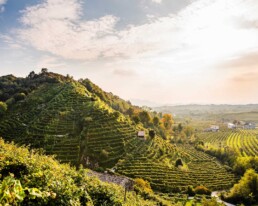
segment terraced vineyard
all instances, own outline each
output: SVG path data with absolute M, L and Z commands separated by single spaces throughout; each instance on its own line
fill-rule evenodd
M 231 187 L 236 182 L 236 177 L 232 174 L 228 173 L 224 167 L 213 158 L 202 152 L 197 151 L 196 149 L 189 145 L 179 145 L 177 148 L 177 154 L 163 152 L 156 154 L 151 153 L 147 150 L 139 151 L 138 156 L 129 158 L 117 165 L 119 172 L 125 175 L 133 177 L 140 177 L 150 181 L 152 187 L 157 190 L 165 192 L 179 192 L 186 191 L 189 185 L 195 186 L 204 185 L 212 190 L 218 190 Z M 182 158 L 187 164 L 188 169 L 184 170 L 175 167 L 174 165 L 175 156 Z M 174 154 L 173 158 L 170 154 Z
M 23 144 L 28 144 L 38 148 L 44 148 L 48 154 L 56 154 L 61 161 L 66 162 L 71 162 L 75 164 L 79 162 L 80 136 L 77 135 L 79 130 L 77 120 L 80 111 L 86 110 L 92 104 L 85 90 L 77 91 L 75 85 L 71 84 L 57 84 L 55 85 L 44 85 L 33 93 L 29 95 L 25 101 L 20 103 L 13 109 L 1 123 L 0 128 L 0 134 L 5 137 L 6 140 L 13 141 Z M 16 137 L 22 137 L 19 139 Z
M 215 146 L 224 148 L 225 147 L 229 147 L 233 149 L 238 155 L 243 156 L 257 156 L 258 154 L 258 131 L 256 130 L 238 130 L 234 131 L 223 132 L 211 133 L 212 132 L 207 133 L 207 132 L 199 134 L 199 138 L 205 142 Z
M 173 145 L 161 138 L 157 134 L 154 138 L 148 137 L 148 130 L 141 125 L 133 123 L 130 118 L 113 109 L 94 93 L 89 92 L 84 85 L 76 81 L 71 80 L 52 83 L 44 83 L 32 92 L 28 94 L 24 100 L 16 102 L 12 107 L 10 107 L 5 115 L 0 121 L 0 134 L 6 141 L 15 141 L 16 143 L 30 145 L 37 148 L 43 148 L 47 154 L 55 154 L 60 161 L 71 163 L 75 165 L 82 164 L 87 167 L 95 169 L 101 169 L 112 168 L 118 173 L 131 177 L 139 177 L 149 181 L 153 189 L 169 193 L 185 191 L 189 185 L 195 186 L 203 185 L 212 190 L 222 189 L 231 187 L 236 180 L 233 174 L 226 171 L 226 169 L 213 158 L 205 153 L 198 151 L 192 146 L 187 144 L 181 144 Z M 138 130 L 144 130 L 146 134 L 146 140 L 137 137 Z M 179 168 L 175 167 L 175 161 L 181 159 L 184 163 L 184 168 Z

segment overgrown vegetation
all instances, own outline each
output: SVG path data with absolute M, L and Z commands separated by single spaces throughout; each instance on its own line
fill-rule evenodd
M 88 175 L 88 170 L 82 169 L 76 170 L 67 164 L 61 164 L 53 158 L 41 154 L 36 150 L 29 151 L 26 147 L 17 147 L 13 144 L 7 144 L 0 138 L 0 172 L 1 176 L 0 183 L 0 205 L 64 205 L 82 205 L 86 206 L 101 205 L 119 206 L 126 205 L 130 206 L 135 205 L 148 205 L 150 206 L 159 204 L 159 202 L 152 200 L 145 200 L 131 192 L 127 192 L 127 201 L 124 203 L 124 189 L 121 187 L 113 184 L 103 183 L 96 178 Z
M 258 174 L 252 169 L 247 169 L 242 178 L 240 179 L 239 183 L 235 184 L 233 188 L 231 189 L 229 193 L 225 194 L 224 194 L 223 198 L 227 201 L 235 203 L 243 203 L 247 205 L 256 205 L 258 202 Z

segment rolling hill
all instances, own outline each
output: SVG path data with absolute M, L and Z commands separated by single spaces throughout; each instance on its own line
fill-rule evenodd
M 160 137 L 158 133 L 154 137 L 149 134 L 150 128 L 140 122 L 136 123 L 126 113 L 130 107 L 143 112 L 142 108 L 136 107 L 114 95 L 103 91 L 88 79 L 77 81 L 68 76 L 64 76 L 43 70 L 40 74 L 31 73 L 25 78 L 17 78 L 11 75 L 0 78 L 0 100 L 8 105 L 8 110 L 0 117 L 0 134 L 6 141 L 29 145 L 33 148 L 43 148 L 47 154 L 55 154 L 61 162 L 70 163 L 77 166 L 81 164 L 85 167 L 100 171 L 111 169 L 117 173 L 136 178 L 142 178 L 149 181 L 154 190 L 168 193 L 173 192 L 186 192 L 188 186 L 194 186 L 203 185 L 212 190 L 222 189 L 231 187 L 237 178 L 214 158 L 196 149 L 191 144 L 172 144 Z M 137 136 L 137 131 L 145 131 L 146 136 L 145 140 Z M 176 166 L 176 162 L 179 158 L 183 163 L 183 168 Z

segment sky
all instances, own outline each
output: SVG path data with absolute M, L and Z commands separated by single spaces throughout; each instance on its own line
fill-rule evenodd
M 51 71 L 66 75 L 69 74 L 76 79 L 83 78 L 88 78 L 105 90 L 137 104 L 159 105 L 168 104 L 241 104 L 258 103 L 258 0 L 252 0 L 90 0 L 0 0 L 0 53 L 1 59 L 0 76 L 10 74 L 24 77 L 28 75 L 30 71 L 40 72 L 41 68 L 47 68 Z

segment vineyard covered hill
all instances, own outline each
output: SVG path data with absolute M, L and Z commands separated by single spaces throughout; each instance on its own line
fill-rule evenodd
M 258 156 L 258 130 L 245 130 L 239 129 L 237 130 L 230 131 L 216 132 L 204 132 L 199 134 L 199 138 L 206 143 L 206 145 L 210 144 L 218 148 L 220 148 L 220 147 L 225 149 L 230 148 L 234 150 L 239 156 Z
M 224 168 L 217 160 L 202 152 L 198 151 L 192 146 L 188 144 L 172 144 L 164 140 L 157 134 L 155 138 L 148 136 L 148 128 L 145 128 L 142 123 L 137 124 L 131 120 L 129 116 L 124 115 L 122 110 L 116 110 L 114 106 L 110 107 L 116 103 L 110 95 L 107 103 L 98 92 L 90 91 L 84 83 L 59 75 L 46 72 L 37 76 L 33 75 L 24 79 L 11 76 L 0 79 L 2 94 L 9 88 L 6 82 L 6 78 L 11 82 L 13 91 L 17 91 L 17 84 L 22 86 L 20 90 L 25 90 L 26 95 L 19 95 L 23 98 L 17 98 L 17 94 L 5 99 L 8 104 L 8 110 L 0 120 L 0 134 L 6 141 L 13 141 L 19 144 L 31 145 L 31 147 L 42 148 L 49 154 L 56 154 L 58 159 L 64 162 L 69 162 L 75 165 L 83 164 L 86 167 L 101 170 L 108 168 L 112 168 L 117 172 L 132 177 L 140 177 L 149 181 L 152 187 L 156 190 L 167 192 L 181 192 L 186 191 L 187 186 L 194 186 L 203 185 L 212 190 L 216 190 L 231 187 L 236 180 L 235 176 Z M 138 130 L 144 130 L 147 135 L 146 140 L 140 139 L 137 135 Z M 178 159 L 183 160 L 183 168 L 179 168 L 175 164 Z M 122 103 L 121 99 L 117 99 Z

